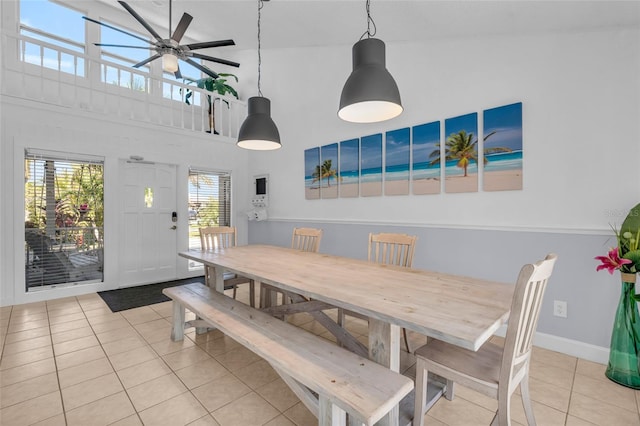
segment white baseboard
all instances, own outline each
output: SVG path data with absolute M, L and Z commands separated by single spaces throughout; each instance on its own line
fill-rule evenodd
M 609 348 L 602 347 L 578 341 L 538 332 L 537 331 L 534 340 L 534 345 L 546 349 L 562 353 L 586 360 L 602 364 L 607 364 L 609 357 Z M 506 331 L 506 326 L 502 326 L 495 334 L 504 338 Z

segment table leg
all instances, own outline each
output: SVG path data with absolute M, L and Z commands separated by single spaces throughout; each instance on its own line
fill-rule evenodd
M 205 267 L 209 269 L 207 276 L 210 279 L 208 283 L 209 286 L 214 286 L 215 290 L 221 293 L 224 293 L 224 269 L 219 267 Z M 196 334 L 203 334 L 210 330 L 206 327 L 196 327 Z M 196 320 L 201 319 L 196 316 Z
M 399 372 L 400 364 L 400 327 L 386 322 L 370 318 L 369 321 L 369 358 L 374 361 L 389 368 L 395 372 Z M 377 423 L 378 425 L 395 426 L 399 426 L 399 407 L 396 406 L 383 418 Z

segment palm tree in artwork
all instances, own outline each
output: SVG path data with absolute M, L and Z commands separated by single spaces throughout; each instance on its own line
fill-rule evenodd
M 464 169 L 464 177 L 468 176 L 467 169 L 471 161 L 478 161 L 478 156 L 477 149 L 478 139 L 474 137 L 474 133 L 468 133 L 464 130 L 461 130 L 457 133 L 452 133 L 447 139 L 445 146 L 445 160 L 458 160 L 457 167 Z M 487 154 L 502 152 L 511 152 L 511 149 L 504 147 L 493 147 L 484 149 L 484 164 L 488 163 Z M 434 159 L 429 163 L 433 165 L 440 163 L 440 144 L 437 144 L 435 150 L 431 152 L 430 157 Z M 484 137 L 483 141 L 485 141 L 497 132 L 495 130 Z
M 324 161 L 322 165 L 317 165 L 313 174 L 313 182 L 317 181 L 321 181 L 322 179 L 327 178 L 328 187 L 331 187 L 330 181 L 331 177 L 336 178 L 338 172 L 334 169 L 332 169 L 332 159 L 328 159 Z

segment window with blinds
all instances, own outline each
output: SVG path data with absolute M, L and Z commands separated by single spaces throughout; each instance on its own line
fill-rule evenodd
M 218 226 L 231 226 L 231 178 L 229 173 L 191 169 L 189 172 L 188 187 L 189 201 L 188 209 L 189 225 L 189 249 L 201 249 L 199 234 L 199 227 Z
M 102 158 L 69 154 L 27 150 L 25 157 L 25 279 L 27 291 L 86 282 L 103 281 L 104 215 L 104 183 Z

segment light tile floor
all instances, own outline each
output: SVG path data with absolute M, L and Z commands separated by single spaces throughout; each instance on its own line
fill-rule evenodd
M 0 308 L 0 424 L 4 426 L 43 425 L 161 425 L 165 426 L 198 425 L 245 426 L 249 425 L 290 426 L 316 425 L 317 421 L 265 361 L 235 342 L 216 331 L 196 336 L 192 328 L 183 342 L 171 342 L 170 337 L 171 302 L 116 313 L 112 313 L 97 294 Z M 604 377 L 605 366 L 536 347 L 533 352 L 530 383 L 535 415 L 539 425 L 603 425 L 639 425 L 640 392 L 614 384 Z M 497 402 L 458 385 L 454 401 L 440 400 L 426 415 L 426 424 L 455 426 L 488 425 L 497 406 Z M 294 315 L 288 321 L 330 340 L 330 334 L 306 315 Z M 348 317 L 347 328 L 362 341 L 366 342 L 366 323 Z M 512 417 L 514 425 L 527 424 L 519 398 L 515 398 L 512 408 Z M 415 376 L 415 359 L 403 351 L 402 370 L 408 376 Z M 420 344 L 421 336 L 411 334 L 413 346 Z M 238 299 L 248 299 L 247 293 L 240 289 Z

